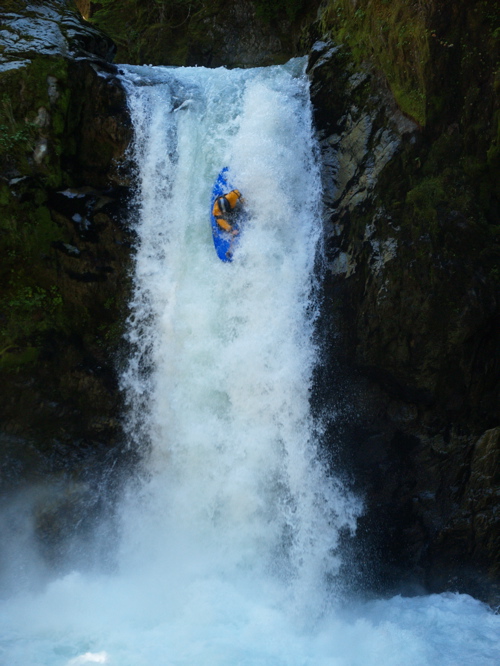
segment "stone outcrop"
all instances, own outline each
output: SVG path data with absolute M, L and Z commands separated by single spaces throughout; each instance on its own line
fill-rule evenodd
M 2 29 L 0 33 L 0 61 L 4 68 L 10 68 L 26 59 L 47 56 L 111 60 L 116 49 L 112 41 L 99 30 L 89 24 L 84 23 L 78 13 L 70 10 L 70 4 L 64 0 L 53 0 L 46 2 L 15 0 L 5 0 L 2 7 Z
M 60 485 L 79 483 L 78 501 L 83 508 L 82 519 L 99 504 L 95 479 L 116 460 L 123 441 L 120 422 L 121 403 L 116 376 L 117 352 L 126 310 L 130 240 L 125 209 L 128 193 L 125 151 L 131 136 L 124 95 L 109 63 L 115 49 L 110 39 L 97 29 L 84 23 L 72 4 L 55 0 L 51 2 L 9 1 L 3 4 L 0 39 L 0 250 L 2 255 L 0 298 L 0 433 L 1 467 L 0 493 L 28 484 L 44 483 L 48 475 Z
M 334 407 L 341 416 L 331 422 L 328 440 L 333 456 L 349 467 L 366 502 L 367 512 L 360 522 L 360 539 L 381 564 L 377 576 L 371 571 L 372 586 L 382 589 L 457 589 L 494 601 L 500 577 L 498 507 L 500 493 L 498 455 L 500 304 L 497 270 L 500 249 L 494 235 L 495 221 L 473 204 L 480 190 L 458 171 L 461 126 L 453 124 L 438 139 L 400 111 L 385 80 L 372 66 L 355 64 L 348 48 L 321 42 L 314 45 L 309 62 L 312 95 L 322 154 L 325 197 L 325 300 L 323 328 L 331 337 L 324 344 L 324 365 L 318 369 L 316 409 L 326 420 Z M 449 167 L 448 188 L 439 180 Z M 461 198 L 454 178 L 464 186 Z

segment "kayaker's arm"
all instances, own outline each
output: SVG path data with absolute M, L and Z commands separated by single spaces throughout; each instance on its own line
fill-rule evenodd
M 233 228 L 225 219 L 220 217 L 216 217 L 217 224 L 225 231 L 228 232 L 232 232 Z

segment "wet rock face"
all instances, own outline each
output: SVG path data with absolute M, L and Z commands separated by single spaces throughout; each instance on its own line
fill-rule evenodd
M 121 403 L 116 374 L 116 357 L 126 311 L 131 236 L 127 226 L 127 205 L 130 198 L 126 152 L 131 133 L 124 92 L 114 74 L 114 67 L 107 62 L 114 49 L 112 42 L 97 29 L 85 24 L 69 2 L 8 2 L 2 13 L 2 29 L 0 33 L 0 85 L 3 93 L 0 105 L 0 249 L 3 259 L 0 269 L 0 441 L 1 493 L 22 484 L 43 482 L 48 477 L 82 479 L 93 468 L 96 474 L 116 456 L 123 440 L 119 418 Z
M 193 43 L 187 64 L 199 64 L 212 67 L 225 66 L 240 67 L 263 66 L 285 61 L 294 54 L 293 39 L 290 34 L 292 26 L 285 16 L 281 26 L 270 26 L 256 16 L 255 4 L 249 0 L 240 0 L 236 2 L 226 2 L 215 15 L 208 10 L 201 19 L 199 28 L 210 35 L 208 43 L 205 47 Z
M 233 67 L 266 66 L 285 62 L 296 55 L 304 55 L 308 48 L 303 43 L 303 33 L 310 21 L 314 21 L 321 0 L 281 0 L 271 3 L 260 0 L 195 0 L 188 2 L 169 0 L 110 0 L 105 3 L 78 1 L 78 6 L 84 16 L 92 15 L 92 21 L 112 36 L 118 46 L 116 62 L 122 63 L 184 66 Z M 127 12 L 127 23 L 123 21 L 123 12 Z
M 309 72 L 311 79 L 311 92 L 320 142 L 323 167 L 322 176 L 324 195 L 325 212 L 329 217 L 328 256 L 333 273 L 349 275 L 356 270 L 355 255 L 359 250 L 353 242 L 345 253 L 346 244 L 341 242 L 345 225 L 349 225 L 350 213 L 367 201 L 370 206 L 379 177 L 392 158 L 402 149 L 403 142 L 413 144 L 417 141 L 418 126 L 403 115 L 396 107 L 382 80 L 376 78 L 373 72 L 356 68 L 348 61 L 346 52 L 341 47 L 319 41 L 314 45 L 309 64 Z M 394 255 L 397 241 L 394 237 L 382 240 L 375 239 L 376 218 L 363 229 L 363 241 L 372 241 L 374 274 Z M 357 104 L 357 100 L 363 100 L 363 106 Z M 380 209 L 379 218 L 385 213 Z
M 373 586 L 388 589 L 458 589 L 492 601 L 499 592 L 500 567 L 497 517 L 499 497 L 498 472 L 499 359 L 499 287 L 494 267 L 500 255 L 498 245 L 486 216 L 474 205 L 480 194 L 456 167 L 460 157 L 460 131 L 453 124 L 437 139 L 401 114 L 381 77 L 367 67 L 355 66 L 346 50 L 330 43 L 317 43 L 311 53 L 309 68 L 311 91 L 323 160 L 323 182 L 325 194 L 325 247 L 327 270 L 325 285 L 325 365 L 318 369 L 316 409 L 327 420 L 333 405 L 340 416 L 332 423 L 329 439 L 333 457 L 350 466 L 367 501 L 367 513 L 360 522 L 360 534 L 381 564 Z M 455 184 L 445 191 L 439 178 L 449 168 Z M 459 181 L 464 183 L 462 194 L 454 189 Z
M 48 2 L 38 2 L 34 0 L 5 0 L 2 13 L 2 28 L 0 32 L 0 63 L 12 62 L 16 58 L 38 57 L 43 55 L 52 56 L 98 58 L 110 61 L 115 51 L 114 43 L 100 31 L 85 23 L 71 2 L 64 0 L 52 0 Z

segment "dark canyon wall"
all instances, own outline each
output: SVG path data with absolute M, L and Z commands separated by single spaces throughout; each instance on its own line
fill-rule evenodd
M 455 589 L 494 599 L 499 591 L 500 404 L 499 400 L 500 284 L 499 40 L 500 30 L 498 4 L 489 2 L 384 3 L 331 1 L 321 26 L 334 43 L 317 43 L 309 59 L 313 101 L 323 157 L 326 214 L 325 243 L 327 270 L 324 326 L 333 331 L 324 353 L 329 360 L 318 371 L 318 409 L 328 415 L 334 405 L 351 404 L 355 407 L 331 425 L 330 440 L 365 494 L 368 510 L 360 524 L 360 536 L 378 550 L 381 581 L 436 590 Z M 349 379 L 328 391 L 335 373 Z M 340 453 L 336 439 L 348 444 Z
M 334 462 L 342 462 L 365 498 L 367 511 L 360 523 L 357 560 L 366 583 L 363 561 L 370 561 L 370 584 L 379 589 L 458 589 L 492 601 L 498 596 L 500 539 L 498 505 L 500 483 L 499 334 L 500 235 L 499 214 L 499 15 L 497 2 L 371 0 L 283 1 L 271 5 L 257 0 L 77 2 L 86 22 L 65 2 L 8 1 L 0 17 L 0 186 L 2 267 L 0 329 L 2 488 L 49 474 L 71 478 L 119 454 L 121 403 L 116 380 L 117 352 L 126 310 L 131 242 L 126 226 L 129 166 L 124 153 L 131 136 L 122 91 L 113 76 L 113 44 L 95 26 L 104 27 L 118 45 L 117 61 L 238 66 L 270 64 L 308 53 L 312 96 L 322 155 L 325 213 L 325 287 L 321 341 L 324 362 L 318 369 L 313 396 L 315 409 L 329 424 L 325 438 Z
M 498 341 L 498 246 L 494 227 L 474 198 L 480 194 L 456 163 L 456 152 L 451 156 L 441 155 L 438 167 L 434 166 L 436 143 L 429 142 L 420 127 L 402 114 L 375 71 L 344 68 L 340 78 L 333 63 L 345 63 L 346 54 L 341 48 L 317 44 L 322 53 L 311 69 L 318 127 L 322 137 L 326 202 L 329 210 L 325 238 L 327 265 L 324 326 L 332 330 L 331 349 L 324 351 L 330 359 L 319 371 L 321 409 L 327 411 L 340 400 L 335 385 L 325 397 L 324 389 L 336 374 L 350 379 L 343 385 L 354 411 L 345 415 L 342 436 L 349 446 L 344 457 L 367 496 L 369 510 L 359 525 L 372 543 L 375 539 L 392 575 L 403 565 L 401 576 L 438 590 L 450 587 L 479 593 L 481 582 L 498 575 Z M 331 424 L 333 441 L 338 423 Z M 440 188 L 434 198 L 430 187 Z M 328 114 L 325 97 L 332 106 Z
M 211 67 L 223 66 L 234 67 L 261 66 L 285 62 L 296 53 L 310 23 L 315 20 L 320 0 L 204 0 L 102 0 L 98 3 L 91 0 L 77 0 L 83 15 L 112 36 L 118 48 L 115 62 L 138 64 L 201 65 Z
M 116 352 L 126 310 L 130 244 L 125 223 L 128 183 L 119 169 L 131 134 L 121 89 L 107 72 L 114 50 L 112 41 L 90 25 L 85 25 L 76 9 L 63 2 L 24 2 L 7 0 L 1 12 L 0 49 L 0 289 L 0 494 L 25 485 L 43 483 L 49 475 L 57 485 L 61 499 L 50 506 L 35 505 L 36 522 L 43 533 L 58 535 L 63 520 L 84 525 L 102 499 L 96 481 L 98 467 L 104 471 L 118 456 L 117 449 L 121 446 L 120 405 L 116 375 Z M 75 501 L 80 515 L 75 520 Z

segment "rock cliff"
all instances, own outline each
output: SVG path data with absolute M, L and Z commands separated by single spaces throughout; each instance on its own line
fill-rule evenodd
M 413 7 L 420 26 L 388 66 L 372 31 L 388 20 L 382 3 L 330 3 L 330 35 L 344 43 L 317 43 L 309 56 L 312 96 L 324 163 L 326 280 L 323 328 L 331 333 L 325 342 L 325 365 L 318 369 L 317 409 L 326 419 L 335 405 L 341 416 L 331 423 L 329 440 L 333 456 L 349 467 L 367 501 L 367 511 L 360 523 L 361 542 L 378 552 L 379 572 L 371 572 L 372 584 L 402 589 L 461 590 L 493 601 L 499 597 L 499 548 L 499 334 L 499 202 L 497 46 L 488 38 L 499 26 L 488 22 L 489 3 L 428 3 L 426 9 Z M 418 35 L 420 60 L 405 92 L 398 67 L 408 65 Z M 470 107 L 474 89 L 481 92 L 481 106 L 473 118 Z M 407 104 L 410 87 L 422 92 L 417 106 Z M 448 55 L 460 44 L 459 60 Z M 393 35 L 388 31 L 383 39 L 388 49 Z M 343 377 L 339 386 L 331 387 L 334 376 Z M 355 39 L 365 34 L 364 47 Z M 408 18 L 408 6 L 400 16 Z M 471 59 L 480 69 L 471 69 Z
M 115 457 L 121 443 L 120 404 L 116 375 L 116 355 L 126 309 L 130 241 L 124 208 L 129 186 L 119 169 L 131 134 L 122 91 L 109 73 L 114 47 L 110 39 L 93 27 L 84 23 L 76 9 L 62 0 L 49 2 L 9 1 L 3 4 L 0 37 L 0 247 L 2 256 L 0 288 L 0 401 L 1 493 L 26 484 L 42 483 L 49 475 L 68 490 L 78 479 L 82 524 L 89 520 L 102 499 L 94 487 L 81 485 L 82 479 L 98 476 Z M 40 515 L 45 532 L 50 521 Z
M 112 36 L 118 47 L 116 62 L 125 62 L 133 64 L 226 66 L 231 67 L 265 66 L 285 62 L 297 53 L 306 26 L 315 19 L 320 0 L 236 0 L 121 0 L 107 0 L 99 2 L 79 0 L 82 13 Z

